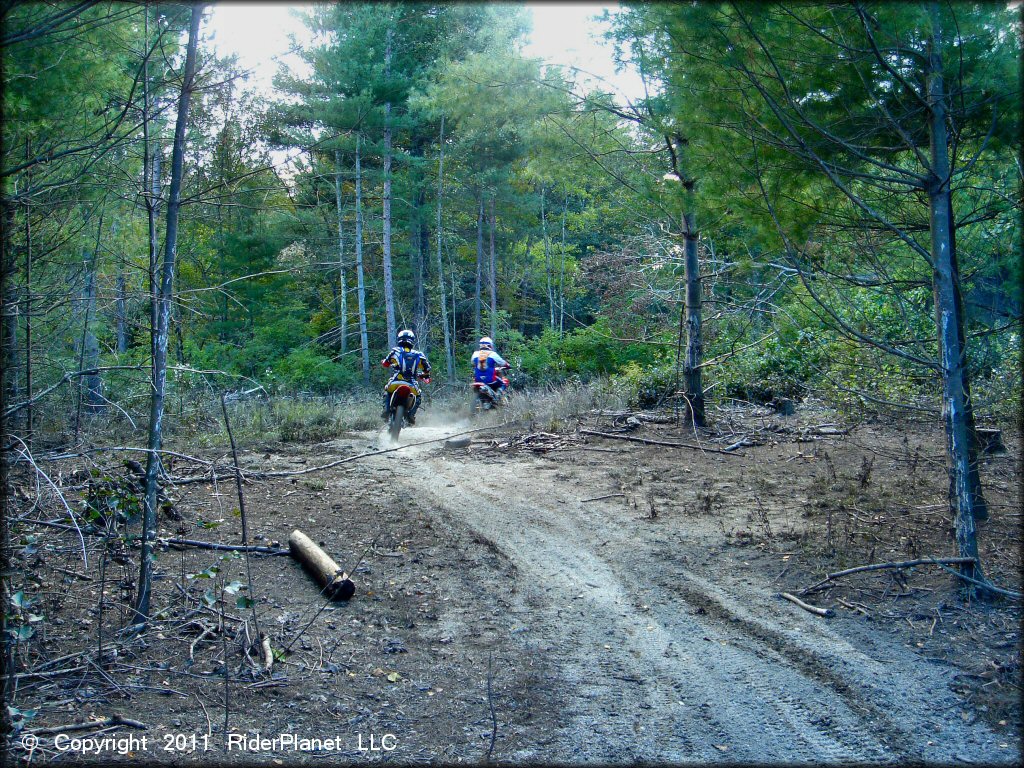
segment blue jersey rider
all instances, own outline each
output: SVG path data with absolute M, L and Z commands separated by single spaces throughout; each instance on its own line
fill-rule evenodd
M 428 383 L 431 369 L 429 361 L 424 353 L 415 349 L 415 334 L 410 330 L 401 330 L 397 336 L 397 344 L 382 361 L 382 366 L 386 368 L 395 368 L 394 372 L 388 384 L 400 380 L 409 383 L 415 395 L 415 402 L 412 408 L 405 416 L 410 424 L 415 424 L 415 415 L 421 403 L 421 396 L 418 379 Z M 390 395 L 386 388 L 383 397 L 382 417 L 387 418 Z
M 492 339 L 485 336 L 479 340 L 479 349 L 474 352 L 471 359 L 474 375 L 474 381 L 486 384 L 498 395 L 502 394 L 506 387 L 506 383 L 499 375 L 499 371 L 510 368 L 508 363 L 495 351 Z

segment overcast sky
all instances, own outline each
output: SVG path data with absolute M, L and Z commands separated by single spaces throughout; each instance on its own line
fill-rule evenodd
M 309 39 L 304 27 L 291 11 L 303 4 L 243 3 L 230 2 L 214 4 L 206 22 L 205 31 L 221 54 L 237 53 L 243 67 L 252 71 L 251 85 L 268 94 L 279 62 L 284 62 L 298 74 L 302 71 L 302 62 L 288 51 L 293 46 L 288 37 L 293 34 L 300 43 Z M 604 87 L 623 92 L 634 98 L 642 93 L 638 76 L 631 72 L 615 74 L 611 48 L 598 39 L 603 25 L 590 19 L 607 8 L 614 13 L 618 4 L 562 3 L 526 3 L 534 16 L 534 28 L 524 52 L 553 64 L 575 66 L 604 80 Z

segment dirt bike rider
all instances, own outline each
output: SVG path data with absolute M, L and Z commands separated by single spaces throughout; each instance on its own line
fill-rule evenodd
M 424 353 L 415 349 L 415 334 L 410 330 L 406 329 L 399 332 L 397 336 L 397 344 L 382 361 L 382 366 L 386 368 L 393 367 L 395 371 L 385 388 L 382 405 L 382 418 L 387 418 L 390 395 L 387 387 L 397 380 L 409 383 L 415 395 L 415 401 L 413 406 L 405 416 L 410 425 L 415 423 L 415 416 L 422 399 L 418 379 L 429 384 L 431 367 L 429 361 Z
M 510 365 L 495 351 L 492 338 L 484 336 L 478 342 L 479 349 L 474 352 L 471 359 L 474 373 L 474 382 L 487 384 L 495 394 L 495 399 L 502 396 L 507 386 L 505 380 L 499 375 L 499 371 L 509 369 Z

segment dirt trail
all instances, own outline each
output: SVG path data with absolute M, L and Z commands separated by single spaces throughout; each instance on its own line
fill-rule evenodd
M 512 591 L 514 634 L 525 650 L 543 652 L 556 671 L 562 718 L 541 752 L 525 749 L 516 758 L 560 762 L 598 761 L 855 762 L 871 761 L 1013 762 L 1013 755 L 983 723 L 963 723 L 942 669 L 897 645 L 880 641 L 870 629 L 823 621 L 779 600 L 769 584 L 750 579 L 739 561 L 710 560 L 701 554 L 713 523 L 655 524 L 619 499 L 584 503 L 581 499 L 600 495 L 602 485 L 587 478 L 588 456 L 562 454 L 558 461 L 524 455 L 494 457 L 494 452 L 446 451 L 435 443 L 368 460 L 380 468 L 393 468 L 399 454 L 415 472 L 395 473 L 394 480 L 406 493 L 429 499 L 453 526 L 470 528 L 490 542 L 516 569 Z M 402 434 L 401 442 L 429 440 L 473 427 L 465 422 L 433 425 L 424 417 L 423 424 Z M 366 435 L 388 448 L 388 439 Z

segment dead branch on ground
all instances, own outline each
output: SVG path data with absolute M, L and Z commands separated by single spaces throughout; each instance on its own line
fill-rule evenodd
M 584 429 L 580 429 L 580 433 L 609 439 L 618 439 L 650 445 L 677 448 L 684 448 L 709 453 L 714 453 L 741 458 L 745 454 L 740 454 L 729 452 L 719 449 L 710 448 L 692 444 L 661 441 L 635 437 L 626 435 L 607 433 Z
M 806 603 L 790 593 L 786 592 L 780 592 L 779 596 L 795 604 L 799 607 L 813 614 L 824 617 L 831 617 L 835 613 L 830 609 L 825 609 Z

